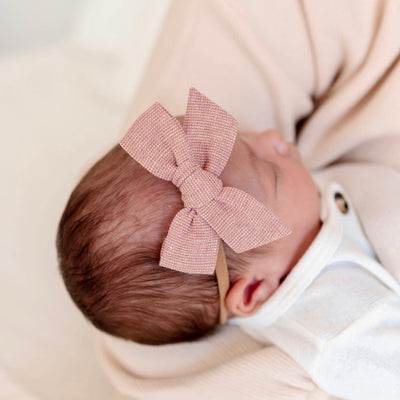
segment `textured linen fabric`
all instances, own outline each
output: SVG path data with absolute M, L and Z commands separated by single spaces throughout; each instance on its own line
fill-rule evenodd
M 260 131 L 271 128 L 279 129 L 286 140 L 296 143 L 308 169 L 327 182 L 337 181 L 349 195 L 371 246 L 381 263 L 390 274 L 400 281 L 400 172 L 400 89 L 400 5 L 398 0 L 303 0 L 258 1 L 182 0 L 172 2 L 153 55 L 121 133 L 125 132 L 133 120 L 157 100 L 174 115 L 184 115 L 189 87 L 195 87 L 237 118 L 240 130 Z M 144 347 L 100 335 L 95 337 L 102 365 L 116 387 L 128 396 L 144 399 L 201 399 L 206 398 L 257 399 L 317 399 L 330 398 L 328 394 L 316 385 L 302 367 L 274 345 L 263 345 L 233 326 L 227 326 L 215 336 L 200 342 L 160 348 Z
M 161 249 L 160 266 L 187 273 L 204 274 L 212 275 L 216 267 L 220 237 L 236 252 L 241 253 L 284 237 L 291 233 L 290 229 L 284 226 L 275 215 L 251 195 L 235 187 L 224 187 L 219 177 L 229 159 L 237 134 L 237 121 L 230 115 L 194 88 L 189 91 L 188 107 L 183 127 L 162 105 L 156 102 L 136 120 L 120 142 L 122 148 L 151 173 L 161 179 L 171 181 L 180 190 L 184 206 L 174 217 Z
M 348 399 L 373 400 L 380 398 L 387 400 L 396 400 L 400 398 L 400 285 L 379 263 L 362 230 L 350 198 L 337 183 L 326 185 L 321 215 L 323 226 L 315 239 L 283 283 L 254 316 L 246 318 L 233 318 L 230 322 L 238 325 L 257 340 L 268 344 L 272 342 L 303 366 L 317 384 L 331 394 Z M 334 198 L 339 194 L 344 197 L 348 210 L 342 213 Z

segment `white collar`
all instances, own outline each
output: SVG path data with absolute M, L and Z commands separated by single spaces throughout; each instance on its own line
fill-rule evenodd
M 323 223 L 319 232 L 309 247 L 279 287 L 273 294 L 262 306 L 257 313 L 252 316 L 231 318 L 228 323 L 236 324 L 244 327 L 248 325 L 253 327 L 261 324 L 264 326 L 271 324 L 291 307 L 320 272 L 329 262 L 338 248 L 342 239 L 343 233 L 342 223 L 340 218 L 341 212 L 338 208 L 335 198 L 335 194 L 344 192 L 343 188 L 337 183 L 333 182 L 325 185 L 321 183 L 316 182 L 320 192 L 321 201 L 320 216 Z

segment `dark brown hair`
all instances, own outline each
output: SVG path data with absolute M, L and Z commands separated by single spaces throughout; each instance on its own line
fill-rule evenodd
M 110 334 L 145 344 L 162 344 L 190 340 L 211 332 L 218 322 L 219 310 L 218 291 L 215 276 L 187 274 L 160 267 L 158 263 L 162 244 L 174 215 L 183 207 L 179 190 L 170 182 L 159 179 L 146 170 L 117 145 L 92 167 L 72 192 L 59 224 L 57 239 L 57 247 L 60 270 L 69 294 L 82 312 L 96 327 Z M 239 254 L 234 253 L 228 246 L 224 245 L 231 281 L 235 281 L 253 258 L 262 252 L 258 249 Z

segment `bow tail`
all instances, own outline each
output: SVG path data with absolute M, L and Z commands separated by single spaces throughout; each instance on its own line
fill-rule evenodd
M 172 221 L 167 235 L 163 243 L 160 256 L 160 266 L 166 267 L 178 271 L 193 274 L 203 274 L 210 275 L 214 273 L 218 254 L 219 238 L 211 226 L 193 210 L 185 208 L 177 213 Z
M 220 194 L 201 210 L 200 214 L 223 240 L 237 253 L 241 253 L 266 244 L 287 236 L 291 233 L 291 229 L 286 226 L 270 211 L 261 203 L 253 197 L 242 190 L 232 187 L 224 187 Z

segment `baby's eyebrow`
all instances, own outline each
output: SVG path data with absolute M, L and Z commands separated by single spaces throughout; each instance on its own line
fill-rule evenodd
M 268 196 L 267 195 L 261 181 L 262 181 L 259 166 L 255 161 L 257 157 L 252 150 L 248 144 L 248 143 L 243 140 L 241 141 L 244 143 L 247 150 L 248 158 L 250 159 L 250 163 L 255 171 L 255 173 L 257 177 L 257 184 L 262 188 L 264 195 Z M 277 187 L 277 171 L 276 166 L 272 163 L 265 160 L 264 160 L 269 166 L 272 170 L 274 175 L 274 189 L 275 195 L 276 197 Z
M 255 161 L 256 156 L 254 154 L 249 145 L 243 140 L 241 141 L 244 143 L 247 150 L 247 154 L 254 171 L 255 171 L 257 177 L 257 181 L 258 185 L 262 186 L 261 183 L 261 178 L 259 169 Z
M 258 168 L 257 169 L 257 165 L 255 162 L 256 157 L 255 155 L 248 144 L 243 140 L 243 142 L 247 150 L 247 157 L 248 157 L 253 168 L 256 172 L 258 176 L 259 178 L 260 176 L 260 172 Z

